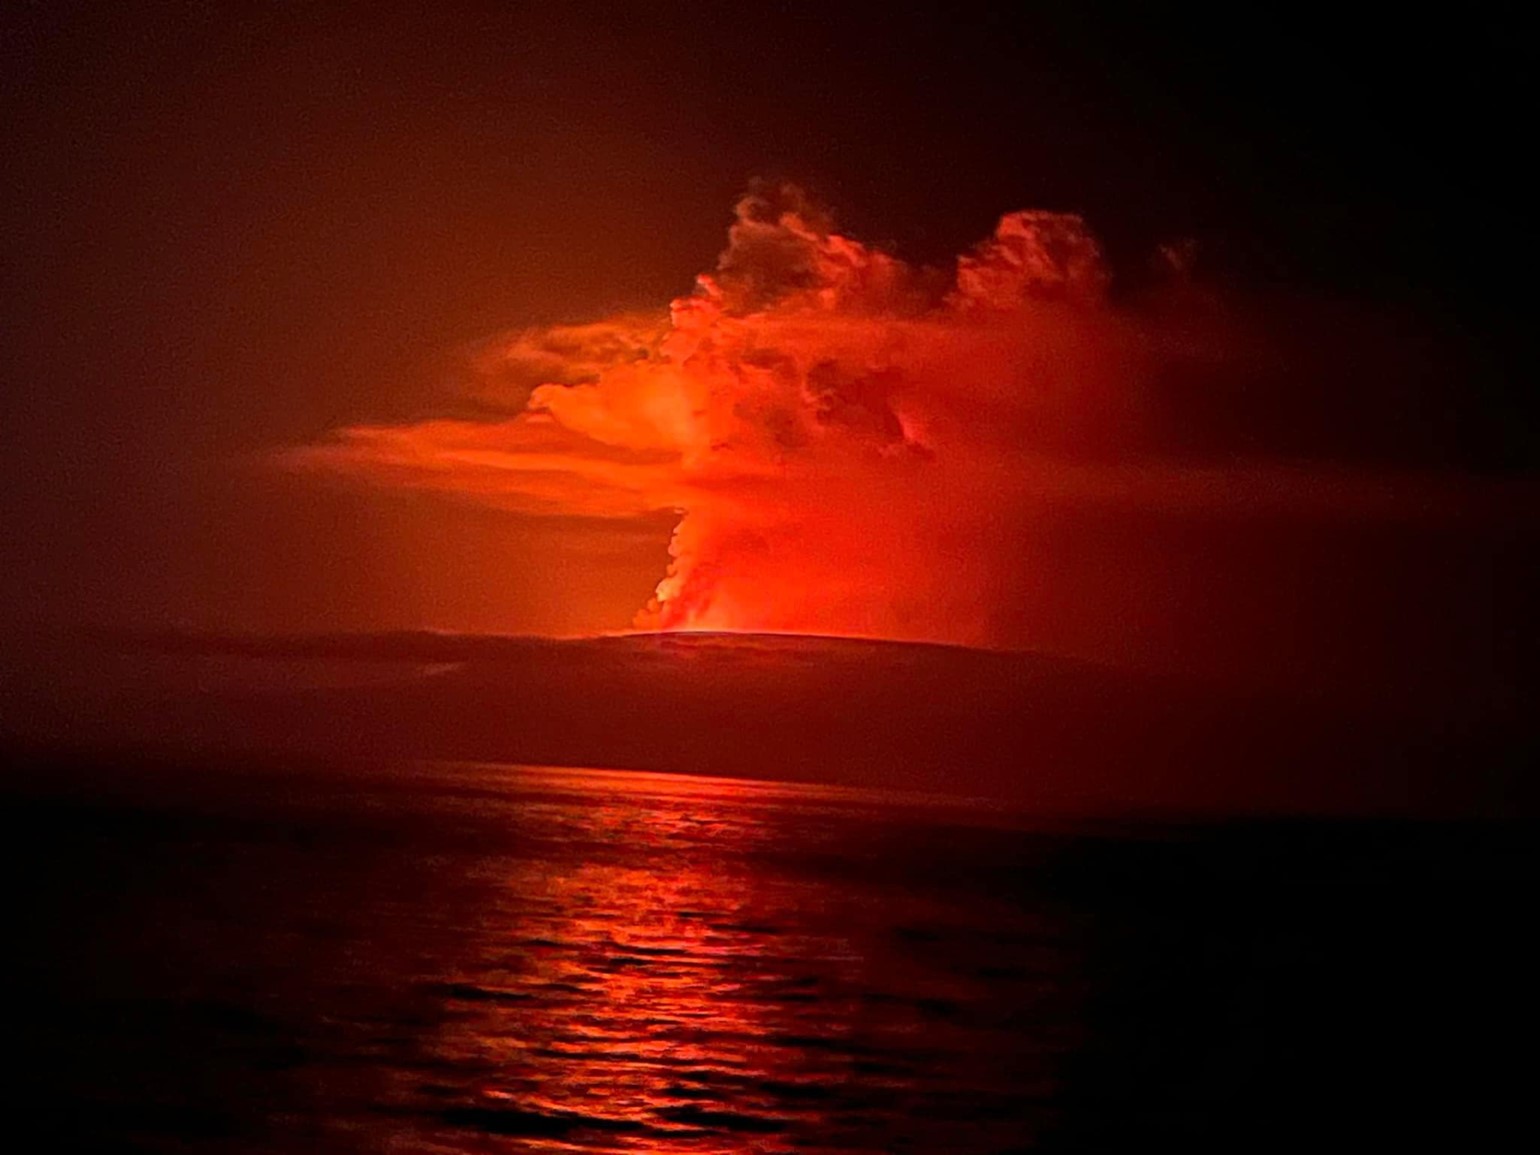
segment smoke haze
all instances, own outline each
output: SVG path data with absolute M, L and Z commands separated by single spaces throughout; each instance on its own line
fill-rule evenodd
M 285 455 L 290 467 L 348 474 L 379 486 L 437 491 L 519 512 L 617 521 L 676 515 L 666 572 L 632 624 L 640 628 L 790 631 L 1041 649 L 1147 665 L 1229 671 L 1288 668 L 1357 677 L 1413 646 L 1435 666 L 1492 665 L 1494 620 L 1430 621 L 1453 593 L 1500 613 L 1481 593 L 1529 495 L 1517 487 L 1453 471 L 1418 403 L 1425 399 L 1428 349 L 1407 327 L 1343 307 L 1238 300 L 1194 277 L 1189 247 L 1168 245 L 1139 277 L 1115 276 L 1087 224 L 1075 215 L 1026 211 L 1004 215 L 994 234 L 945 269 L 921 268 L 837 233 L 830 215 L 792 186 L 762 186 L 740 199 L 717 267 L 666 310 L 520 332 L 490 344 L 476 357 L 460 412 L 406 424 L 357 426 Z

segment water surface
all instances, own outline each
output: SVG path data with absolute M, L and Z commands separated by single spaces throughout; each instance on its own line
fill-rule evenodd
M 1527 956 L 1496 904 L 1521 902 L 1531 886 L 1444 834 L 1436 853 L 1396 832 L 1311 825 L 1206 832 L 1053 830 L 981 805 L 840 789 L 642 774 L 438 763 L 321 774 L 184 771 L 28 787 L 12 800 L 8 899 L 18 940 L 10 955 L 17 1134 L 29 1150 L 286 1152 L 723 1151 L 999 1152 L 1036 1149 L 1291 1148 L 1325 1124 L 1360 1145 L 1449 1138 L 1457 1112 L 1389 1117 L 1430 1085 L 1490 1125 L 1513 1107 L 1488 1026 L 1527 985 Z M 1480 892 L 1459 875 L 1475 860 Z

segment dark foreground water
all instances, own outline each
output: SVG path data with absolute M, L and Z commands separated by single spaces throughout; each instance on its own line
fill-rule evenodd
M 1526 832 L 1500 827 L 1450 828 L 1254 822 L 1179 831 L 1055 831 L 981 808 L 822 789 L 600 772 L 438 765 L 306 775 L 43 767 L 9 784 L 5 802 L 5 1150 L 118 1152 L 880 1151 L 961 1153 L 1030 1150 L 1521 1150 L 1533 1148 L 1535 871 Z

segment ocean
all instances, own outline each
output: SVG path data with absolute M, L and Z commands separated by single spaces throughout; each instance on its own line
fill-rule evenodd
M 1054 826 L 991 804 L 862 790 L 656 774 L 439 762 L 275 769 L 75 762 L 5 779 L 7 1149 L 22 1152 L 998 1152 L 1072 1150 L 1524 1150 L 1537 1136 L 1530 1108 L 1537 949 L 1530 944 L 1537 878 L 1529 832 L 1503 826 L 1292 820 Z

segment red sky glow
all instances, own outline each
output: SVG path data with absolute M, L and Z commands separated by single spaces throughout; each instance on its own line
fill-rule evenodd
M 1268 519 L 1339 527 L 1459 517 L 1473 502 L 1471 486 L 1428 475 L 1189 443 L 1182 422 L 1219 410 L 1266 344 L 1212 293 L 1189 284 L 1176 260 L 1139 296 L 1115 298 L 1099 242 L 1076 215 L 1014 212 L 950 269 L 923 269 L 844 236 L 795 188 L 758 189 L 739 201 L 718 266 L 665 310 L 518 332 L 485 347 L 458 414 L 393 425 L 358 425 L 286 455 L 289 466 L 355 476 L 378 486 L 435 491 L 515 512 L 623 522 L 674 515 L 668 567 L 632 624 L 638 628 L 784 631 L 1112 653 L 1135 635 L 1160 648 L 1162 605 L 1179 600 L 1165 558 L 1185 545 L 1120 549 L 1131 525 Z M 1111 543 L 1066 559 L 1065 527 L 1090 520 Z M 1241 590 L 1232 568 L 1214 579 Z

